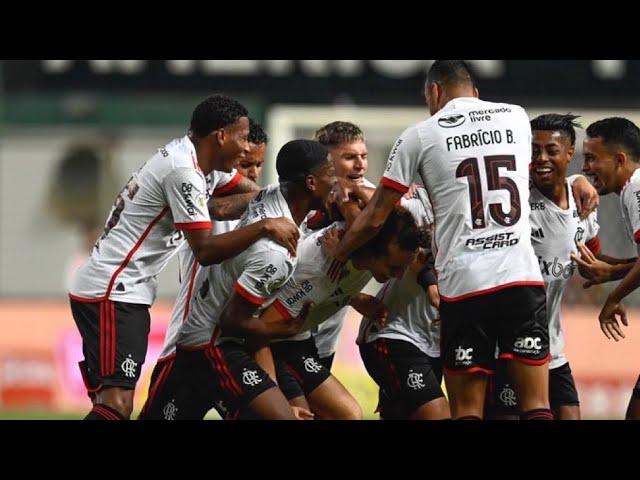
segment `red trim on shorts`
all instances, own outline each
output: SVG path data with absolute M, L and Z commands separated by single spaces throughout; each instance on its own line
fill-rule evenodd
M 120 418 L 112 412 L 108 410 L 100 405 L 94 405 L 94 406 L 92 410 L 102 416 L 108 420 L 121 420 L 121 418 Z
M 174 359 L 176 357 L 176 353 L 175 352 L 173 353 L 161 358 L 158 358 L 156 363 L 158 364 L 161 363 Z
M 407 192 L 410 188 L 406 186 L 396 181 L 395 181 L 383 176 L 380 180 L 380 184 L 386 187 L 390 188 L 399 192 L 403 194 Z
M 109 318 L 111 326 L 111 339 L 110 350 L 111 356 L 110 371 L 110 375 L 113 375 L 115 373 L 116 361 L 117 337 L 117 326 L 115 310 L 115 303 L 107 300 L 109 311 Z
M 74 295 L 70 293 L 68 294 L 69 298 L 77 302 L 84 303 L 98 303 L 103 301 L 105 297 L 95 298 L 87 298 Z
M 164 383 L 169 375 L 174 365 L 174 359 L 170 359 L 172 360 L 166 362 L 162 362 L 158 361 L 158 363 L 165 363 L 160 372 L 154 384 L 150 386 L 149 395 L 142 409 L 141 413 L 146 412 L 152 405 L 160 388 Z
M 544 282 L 536 281 L 515 281 L 517 282 L 512 282 L 498 286 L 483 290 L 472 292 L 456 297 L 447 297 L 441 294 L 440 298 L 448 302 L 455 302 L 463 300 L 477 296 L 489 294 L 504 289 L 517 286 L 544 286 Z
M 141 245 L 155 224 L 159 222 L 162 217 L 169 211 L 169 207 L 165 207 L 150 223 L 137 242 L 126 257 L 120 266 L 112 276 L 107 288 L 104 298 L 108 300 L 115 281 L 121 272 L 125 269 L 132 257 Z
M 391 378 L 392 382 L 394 382 L 397 392 L 401 392 L 401 385 L 400 378 L 395 367 L 395 366 L 389 357 L 389 349 L 387 344 L 384 338 L 377 338 L 373 343 L 374 348 L 378 353 L 379 358 L 382 363 L 387 369 Z
M 104 301 L 99 304 L 99 345 L 100 367 L 100 375 L 106 375 L 106 323 L 105 303 Z
M 179 223 L 174 224 L 177 230 L 191 231 L 192 230 L 207 230 L 212 228 L 212 221 L 200 221 L 202 222 Z
M 517 361 L 523 363 L 527 365 L 537 366 L 542 365 L 550 361 L 550 353 L 545 358 L 538 360 L 530 359 L 523 357 L 519 356 L 509 352 L 499 354 L 499 359 L 504 359 Z
M 274 308 L 275 308 L 280 315 L 287 319 L 292 319 L 294 318 L 284 305 L 279 299 L 276 299 L 273 303 Z
M 81 365 L 84 362 L 79 362 L 79 371 L 80 369 L 82 379 L 86 389 L 90 397 L 92 397 L 91 394 L 96 392 L 100 390 L 102 386 L 102 383 L 97 386 L 93 388 L 91 387 L 86 369 L 86 365 L 84 369 Z
M 176 345 L 176 349 L 178 349 L 191 352 L 196 351 L 206 350 L 211 345 L 207 344 L 203 344 L 203 345 L 194 346 L 182 345 Z M 168 358 L 170 357 L 165 357 Z
M 301 387 L 304 387 L 304 379 L 289 363 L 285 362 L 284 361 L 285 366 L 294 377 Z
M 246 300 L 256 305 L 261 305 L 267 300 L 260 297 L 254 295 L 248 291 L 241 285 L 237 281 L 234 285 L 234 289 L 236 293 L 237 293 L 241 296 Z
M 229 182 L 222 186 L 213 190 L 213 195 L 220 195 L 228 192 L 232 190 L 239 184 L 243 177 L 238 171 L 236 174 Z
M 598 236 L 597 238 L 597 236 L 586 242 L 587 249 L 588 247 L 594 255 L 598 255 L 601 251 L 601 243 Z M 636 242 L 640 244 L 640 239 L 637 237 L 640 236 L 640 230 L 638 230 L 634 236 L 636 238 Z
M 452 375 L 460 375 L 478 373 L 484 373 L 488 375 L 493 375 L 494 371 L 490 369 L 486 369 L 481 367 L 472 367 L 465 369 L 458 370 L 454 370 L 444 367 L 443 370 Z
M 187 293 L 184 311 L 182 322 L 186 320 L 190 310 L 190 303 L 194 282 L 195 284 L 195 279 L 199 266 L 197 259 L 194 259 L 192 270 L 189 281 L 189 285 Z
M 220 380 L 220 386 L 229 392 L 233 397 L 238 397 L 242 394 L 242 390 L 233 377 L 219 348 L 214 346 L 212 346 L 205 351 L 205 355 L 208 357 Z

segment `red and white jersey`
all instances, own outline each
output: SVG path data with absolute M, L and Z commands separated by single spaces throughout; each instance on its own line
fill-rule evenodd
M 470 97 L 454 98 L 432 117 L 405 130 L 392 149 L 380 184 L 404 193 L 418 173 L 427 190 L 435 213 L 436 268 L 441 296 L 445 301 L 456 301 L 516 285 L 544 285 L 530 239 L 529 204 L 529 164 L 531 160 L 531 130 L 527 114 L 521 106 L 488 102 Z
M 596 255 L 601 250 L 597 234 L 599 230 L 596 212 L 591 213 L 585 221 L 579 218 L 569 180 L 567 182 L 569 208 L 565 210 L 561 208 L 535 188 L 531 188 L 530 203 L 531 239 L 533 246 L 545 284 L 547 302 L 546 307 L 549 324 L 550 350 L 551 357 L 549 369 L 557 368 L 567 363 L 564 351 L 565 342 L 561 322 L 561 302 L 564 289 L 577 268 L 570 255 L 580 255 L 576 244 L 583 241 Z
M 361 291 L 372 278 L 372 274 L 367 270 L 357 270 L 350 260 L 346 263 L 337 282 L 333 283 L 326 275 L 327 270 L 333 259 L 322 250 L 319 240 L 329 228 L 344 228 L 344 222 L 336 222 L 329 226 L 311 233 L 299 243 L 298 252 L 298 263 L 293 276 L 282 289 L 278 292 L 273 304 L 280 314 L 287 318 L 292 318 L 298 316 L 307 302 L 314 302 L 313 306 L 309 311 L 299 334 L 286 340 L 303 340 L 310 337 L 310 331 L 325 321 L 331 318 L 338 312 L 348 305 L 352 297 Z
M 312 335 L 320 358 L 325 358 L 330 356 L 335 353 L 337 345 L 338 338 L 349 311 L 347 307 L 343 308 L 312 330 Z M 313 211 L 306 218 L 301 228 L 306 236 L 314 231 L 307 228 L 307 220 L 318 213 Z M 375 189 L 376 185 L 365 178 L 362 178 L 361 186 Z
M 622 214 L 627 232 L 629 237 L 637 246 L 638 253 L 640 254 L 640 169 L 636 169 L 628 181 L 623 188 L 620 194 L 620 199 Z
M 154 302 L 157 289 L 157 276 L 184 240 L 183 230 L 198 229 L 209 229 L 211 225 L 207 203 L 207 182 L 198 165 L 194 146 L 187 135 L 164 146 L 134 173 L 116 200 L 106 223 L 104 233 L 95 246 L 90 257 L 76 274 L 70 290 L 71 297 L 83 301 L 99 301 L 104 299 L 150 305 Z
M 389 280 L 378 293 L 377 297 L 385 304 L 388 310 L 388 317 L 385 327 L 378 328 L 370 318 L 363 317 L 360 327 L 357 344 L 373 342 L 379 338 L 386 338 L 400 340 L 411 343 L 427 355 L 434 358 L 440 356 L 440 329 L 439 324 L 433 321 L 438 318 L 438 311 L 431 306 L 424 290 L 416 281 L 416 274 L 407 270 L 402 278 Z M 418 226 L 422 227 L 433 223 L 433 211 L 424 188 L 418 188 L 412 199 L 401 198 L 401 205 L 412 213 Z
M 199 347 L 209 344 L 219 322 L 219 318 L 234 291 L 255 305 L 261 306 L 287 282 L 293 273 L 297 262 L 296 257 L 291 257 L 286 248 L 267 238 L 262 238 L 240 254 L 221 263 L 199 269 L 192 289 L 189 312 L 179 331 L 177 343 L 188 347 Z M 278 184 L 273 184 L 260 191 L 248 206 L 237 227 L 241 228 L 266 218 L 286 217 L 293 220 L 288 204 L 282 195 Z M 227 340 L 239 340 L 229 337 L 216 337 L 216 343 Z
M 164 359 L 174 353 L 179 329 L 188 314 L 189 308 L 189 302 L 193 289 L 196 274 L 201 267 L 194 255 L 186 239 L 178 250 L 180 287 L 178 294 L 175 301 L 170 322 L 165 333 L 163 348 L 159 360 Z M 207 175 L 208 197 L 215 196 L 233 189 L 239 182 L 242 176 L 234 170 L 230 173 L 214 171 Z M 223 233 L 219 227 L 220 222 L 212 221 L 212 235 Z

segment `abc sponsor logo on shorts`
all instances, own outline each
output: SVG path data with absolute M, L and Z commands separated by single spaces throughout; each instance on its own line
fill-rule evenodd
M 541 343 L 541 337 L 517 337 L 514 343 L 514 351 L 518 353 L 539 353 L 542 348 Z
M 470 365 L 473 358 L 473 348 L 463 348 L 462 346 L 458 346 L 455 351 L 455 355 L 456 365 L 462 365 L 466 366 Z

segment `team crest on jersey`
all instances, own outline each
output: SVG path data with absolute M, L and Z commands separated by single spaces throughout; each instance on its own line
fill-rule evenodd
M 305 370 L 310 373 L 317 373 L 322 369 L 322 365 L 317 362 L 313 357 L 303 357 L 303 361 Z
M 175 401 L 173 399 L 165 405 L 162 411 L 165 420 L 175 420 L 175 417 L 178 411 L 178 409 L 173 402 Z
M 128 355 L 128 358 L 123 361 L 121 365 L 121 368 L 127 378 L 135 378 L 136 374 L 136 369 L 138 364 L 131 357 L 131 355 Z
M 506 406 L 513 407 L 517 405 L 516 396 L 515 391 L 507 385 L 500 391 L 499 398 L 501 403 Z
M 585 231 L 582 227 L 578 227 L 576 233 L 574 237 L 574 242 L 577 244 L 582 242 L 584 237 L 584 233 Z
M 453 114 L 453 115 L 442 117 L 438 120 L 438 125 L 444 128 L 451 128 L 456 127 L 462 125 L 465 121 L 465 116 L 461 114 Z
M 262 381 L 258 374 L 256 370 L 252 370 L 244 369 L 242 376 L 242 380 L 245 385 L 251 386 L 255 386 L 261 383 Z
M 206 208 L 207 204 L 207 198 L 205 194 L 201 193 L 200 193 L 196 196 L 195 200 L 195 204 L 203 210 Z
M 423 373 L 412 372 L 414 371 L 410 369 L 407 379 L 407 386 L 413 389 L 413 390 L 417 390 L 426 387 L 423 379 Z

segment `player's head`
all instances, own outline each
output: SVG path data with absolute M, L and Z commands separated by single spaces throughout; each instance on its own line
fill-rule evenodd
M 561 114 L 549 113 L 534 118 L 530 123 L 532 131 L 532 160 L 531 173 L 534 184 L 539 190 L 544 191 L 565 182 L 569 164 L 575 152 L 576 127 L 582 128 L 575 120 L 580 116 L 569 114 Z
M 311 201 L 310 209 L 327 209 L 331 199 L 331 192 L 336 182 L 335 170 L 328 149 L 317 141 L 304 139 L 298 139 L 287 142 L 278 152 L 276 160 L 276 168 L 279 178 L 279 182 L 287 188 L 292 188 L 310 197 Z
M 583 172 L 592 178 L 593 185 L 601 196 L 612 192 L 619 192 L 622 188 L 633 170 L 639 166 L 640 158 L 640 129 L 632 122 L 627 119 L 618 117 L 612 117 L 597 121 L 588 126 L 586 130 L 586 137 L 583 144 L 584 161 L 583 166 Z
M 382 283 L 392 278 L 401 278 L 407 268 L 414 259 L 420 243 L 421 235 L 415 220 L 411 213 L 403 207 L 397 206 L 391 213 L 377 234 L 353 253 L 351 257 L 354 266 L 359 269 L 366 269 L 370 271 L 378 282 Z
M 239 173 L 253 181 L 256 182 L 262 171 L 268 141 L 268 137 L 260 125 L 251 118 L 249 120 L 250 126 L 250 130 L 248 139 L 249 143 L 249 150 L 245 157 L 240 159 L 236 167 Z
M 368 166 L 367 154 L 368 155 L 364 134 L 361 129 L 353 123 L 341 121 L 335 121 L 324 126 L 316 131 L 314 138 L 320 143 L 328 148 L 333 159 L 337 177 L 344 178 L 358 184 L 362 183 Z
M 248 138 L 249 132 L 249 122 L 247 109 L 237 101 L 227 96 L 221 95 L 212 95 L 197 105 L 193 112 L 190 127 L 190 135 L 198 142 L 205 141 L 204 154 L 211 157 L 210 161 L 214 169 L 226 172 L 230 172 L 239 159 L 244 158 L 249 150 Z
M 478 97 L 478 92 L 470 70 L 467 65 L 463 60 L 437 60 L 431 66 L 427 74 L 424 89 L 425 99 L 431 115 L 435 114 L 451 100 L 456 97 L 469 96 Z

